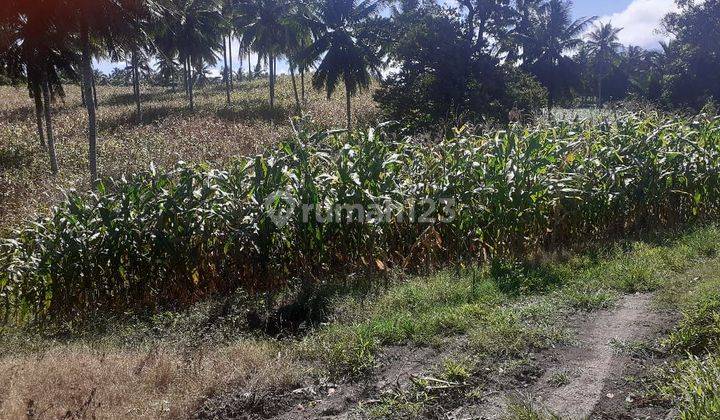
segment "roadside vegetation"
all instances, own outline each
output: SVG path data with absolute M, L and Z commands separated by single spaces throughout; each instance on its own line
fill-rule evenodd
M 273 402 L 275 395 L 286 395 L 293 390 L 357 380 L 372 381 L 389 348 L 404 346 L 409 353 L 430 349 L 434 352 L 411 383 L 359 402 L 351 409 L 376 417 L 394 418 L 426 415 L 481 401 L 492 393 L 498 365 L 504 377 L 513 378 L 532 366 L 531 355 L 545 348 L 573 342 L 573 333 L 566 321 L 576 314 L 587 314 L 612 307 L 624 293 L 655 292 L 672 300 L 660 299 L 664 307 L 690 307 L 701 290 L 709 293 L 717 281 L 715 271 L 720 233 L 714 226 L 684 234 L 649 237 L 643 241 L 625 241 L 605 246 L 594 245 L 574 253 L 544 254 L 528 260 L 511 260 L 491 266 L 467 266 L 427 276 L 408 276 L 396 271 L 388 288 L 369 278 L 359 278 L 332 292 L 318 288 L 309 300 L 307 294 L 289 294 L 277 312 L 288 314 L 298 306 L 315 310 L 316 318 L 307 322 L 300 335 L 269 336 L 253 322 L 252 300 L 243 294 L 199 303 L 184 311 L 143 315 L 96 318 L 95 323 L 73 331 L 72 324 L 58 324 L 56 328 L 5 327 L 2 333 L 2 373 L 5 386 L 0 396 L 0 414 L 11 417 L 31 411 L 46 418 L 71 412 L 87 416 L 119 416 L 126 415 L 172 417 L 197 411 L 212 414 L 244 413 L 264 417 L 295 409 L 293 402 Z M 710 398 L 701 388 L 714 384 L 712 359 L 693 358 L 671 371 L 675 379 L 662 388 L 672 400 L 679 397 L 680 407 L 691 419 L 698 400 Z M 684 321 L 668 343 L 687 343 L 687 337 L 701 349 L 715 349 L 698 340 L 713 340 L 706 321 L 695 322 L 702 313 Z M 706 273 L 686 295 L 676 292 L 700 273 Z M 228 392 L 239 397 L 224 401 L 222 396 Z M 691 389 L 684 383 L 701 378 Z M 680 354 L 689 347 L 677 347 Z
M 584 417 L 720 418 L 720 228 L 720 117 L 718 113 L 720 61 L 720 0 L 680 1 L 658 28 L 671 39 L 655 50 L 620 45 L 622 29 L 591 16 L 577 18 L 567 0 L 461 0 L 454 2 L 402 0 L 5 0 L 0 20 L 0 322 L 0 418 L 236 418 L 314 418 L 336 415 L 377 418 L 504 417 L 522 419 L 554 418 L 569 405 Z M 97 58 L 127 64 L 106 75 L 92 68 Z
M 338 269 L 383 271 L 390 266 L 412 271 L 437 267 L 441 261 L 489 261 L 508 255 L 522 255 L 544 249 L 660 227 L 673 228 L 716 216 L 720 204 L 716 168 L 720 157 L 717 118 L 701 114 L 694 119 L 630 114 L 619 120 L 598 125 L 577 121 L 528 129 L 518 126 L 499 133 L 473 134 L 460 131 L 433 146 L 381 129 L 341 134 L 304 131 L 257 156 L 238 158 L 227 171 L 183 164 L 171 172 L 146 171 L 98 184 L 96 195 L 70 194 L 49 216 L 22 226 L 0 245 L 0 287 L 5 319 L 75 318 L 97 312 L 184 306 L 210 294 L 242 288 L 249 293 L 277 293 L 294 283 L 310 284 Z M 374 205 L 377 209 L 376 220 L 365 220 Z M 288 223 L 277 223 L 276 215 L 285 215 Z M 337 215 L 338 206 L 351 206 Z
M 680 419 L 714 418 L 720 415 L 720 390 L 717 386 L 720 382 L 720 305 L 717 292 L 720 282 L 719 270 L 720 264 L 716 261 L 711 261 L 692 272 L 660 296 L 663 301 L 675 303 L 683 312 L 683 317 L 678 326 L 662 344 L 674 355 L 674 361 L 659 374 L 656 384 L 658 394 L 672 405 L 677 406 Z

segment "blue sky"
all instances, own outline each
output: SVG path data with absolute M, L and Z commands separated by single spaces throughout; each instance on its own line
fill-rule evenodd
M 674 0 L 575 0 L 573 9 L 576 17 L 591 16 L 598 16 L 601 22 L 611 22 L 616 26 L 624 28 L 619 34 L 621 42 L 627 45 L 637 45 L 647 48 L 657 48 L 659 41 L 665 39 L 663 35 L 657 33 L 658 23 L 666 13 L 675 9 Z M 108 73 L 115 67 L 122 67 L 125 63 L 113 63 L 104 60 L 95 64 L 102 71 Z M 286 66 L 280 65 L 278 71 L 287 72 Z
M 577 0 L 573 3 L 575 4 L 574 9 L 576 17 L 591 16 L 601 16 L 623 11 L 631 2 L 631 0 L 613 0 L 609 1 L 587 0 Z

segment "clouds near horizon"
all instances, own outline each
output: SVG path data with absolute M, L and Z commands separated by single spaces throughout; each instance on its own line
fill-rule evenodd
M 663 17 L 667 14 L 678 10 L 674 0 L 633 0 L 624 10 L 608 15 L 599 17 L 598 21 L 605 23 L 610 22 L 616 27 L 624 28 L 618 35 L 621 43 L 625 45 L 634 45 L 646 48 L 658 48 L 659 42 L 669 39 L 666 35 L 658 32 Z

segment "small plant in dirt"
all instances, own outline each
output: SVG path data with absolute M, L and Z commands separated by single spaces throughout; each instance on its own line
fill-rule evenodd
M 562 299 L 564 303 L 573 309 L 590 312 L 602 309 L 608 309 L 613 305 L 617 297 L 615 293 L 605 289 L 595 290 L 584 288 L 582 285 L 577 288 L 570 288 L 562 293 Z
M 563 371 L 553 372 L 548 381 L 550 384 L 558 388 L 570 384 L 570 376 L 568 372 Z
M 615 351 L 615 353 L 637 358 L 644 359 L 650 356 L 653 350 L 652 347 L 652 343 L 641 341 L 627 341 L 612 339 L 609 343 L 610 347 Z
M 532 401 L 515 399 L 515 400 L 509 402 L 506 410 L 507 414 L 506 418 L 510 420 L 560 420 L 560 417 L 536 406 Z
M 462 383 L 466 381 L 470 378 L 472 370 L 472 363 L 466 360 L 461 360 L 449 358 L 443 362 L 443 376 L 447 381 L 452 382 Z

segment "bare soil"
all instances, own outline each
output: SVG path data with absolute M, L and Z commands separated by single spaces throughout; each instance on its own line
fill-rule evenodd
M 488 374 L 479 380 L 484 384 L 484 398 L 470 400 L 461 393 L 449 397 L 427 412 L 426 417 L 453 419 L 494 419 L 507 418 L 509 405 L 514 402 L 529 404 L 539 413 L 574 419 L 665 418 L 670 410 L 644 397 L 643 381 L 655 367 L 663 362 L 664 355 L 657 352 L 654 344 L 670 330 L 677 320 L 676 315 L 653 308 L 651 294 L 638 294 L 622 297 L 612 309 L 591 313 L 575 313 L 567 322 L 576 335 L 573 344 L 529 355 L 527 363 L 509 377 L 498 374 L 487 368 Z M 362 418 L 366 416 L 359 407 L 376 405 L 384 392 L 408 390 L 412 377 L 426 374 L 437 368 L 446 357 L 456 354 L 460 346 L 451 344 L 441 350 L 409 346 L 388 347 L 378 358 L 378 367 L 362 381 L 336 384 L 324 382 L 308 383 L 301 388 L 248 401 L 249 396 L 222 395 L 208 401 L 198 414 L 199 418 L 275 418 L 279 419 Z
M 579 331 L 577 345 L 556 351 L 549 358 L 557 363 L 548 369 L 531 391 L 535 401 L 549 411 L 564 418 L 582 419 L 597 417 L 602 411 L 601 407 L 613 407 L 615 414 L 612 418 L 630 416 L 632 408 L 642 403 L 632 390 L 632 382 L 621 380 L 628 376 L 644 375 L 648 369 L 638 371 L 640 360 L 651 362 L 644 350 L 652 347 L 651 343 L 673 324 L 671 315 L 651 309 L 652 294 L 638 294 L 624 297 L 614 309 L 590 317 Z M 556 382 L 559 375 L 567 375 L 569 383 L 563 385 Z
M 247 394 L 234 394 L 220 395 L 206 401 L 194 417 L 204 419 L 239 418 L 311 419 L 326 418 L 354 418 L 361 416 L 355 412 L 360 403 L 374 403 L 376 397 L 390 390 L 406 389 L 411 383 L 411 376 L 419 375 L 439 363 L 444 353 L 436 349 L 410 346 L 392 346 L 384 349 L 377 359 L 378 363 L 371 374 L 361 381 L 351 381 L 340 383 L 335 383 L 322 380 L 308 380 L 302 387 L 282 392 L 274 395 L 270 393 L 260 397 Z
M 665 418 L 668 410 L 643 397 L 643 381 L 664 358 L 663 354 L 656 351 L 657 340 L 665 335 L 676 322 L 676 316 L 668 312 L 651 308 L 652 294 L 637 294 L 623 297 L 612 309 L 594 313 L 577 314 L 570 322 L 577 335 L 574 344 L 543 352 L 538 357 L 538 368 L 542 373 L 536 381 L 527 387 L 508 389 L 496 394 L 479 405 L 466 407 L 455 415 L 454 419 L 494 419 L 507 418 L 509 404 L 530 405 L 535 411 L 548 417 L 555 416 L 565 419 L 624 418 Z

